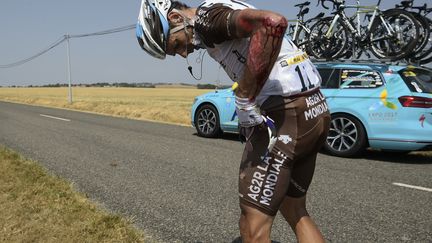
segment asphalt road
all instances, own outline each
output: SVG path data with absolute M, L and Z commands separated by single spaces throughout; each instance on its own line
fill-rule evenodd
M 239 237 L 237 220 L 239 213 L 237 193 L 238 166 L 243 147 L 237 140 L 235 135 L 226 135 L 219 139 L 206 139 L 197 137 L 194 128 L 102 116 L 86 113 L 0 102 L 0 143 L 17 151 L 30 158 L 38 161 L 52 173 L 65 178 L 74 183 L 77 189 L 85 193 L 92 199 L 111 211 L 132 217 L 139 228 L 143 229 L 149 241 L 176 242 L 231 242 Z M 320 154 L 316 171 L 308 196 L 309 210 L 329 242 L 432 242 L 432 191 L 427 189 L 432 187 L 432 159 L 410 154 L 405 155 L 375 152 L 368 152 L 364 157 L 355 159 L 343 159 Z M 296 242 L 293 234 L 281 217 L 277 216 L 273 230 L 272 239 L 276 242 Z M 418 189 L 393 185 L 399 183 L 423 187 Z

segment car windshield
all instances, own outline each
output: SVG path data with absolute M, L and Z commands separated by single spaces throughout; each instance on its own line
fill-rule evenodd
M 422 68 L 417 68 L 409 67 L 399 71 L 399 73 L 409 88 L 412 92 L 423 93 L 432 93 L 432 71 L 428 69 Z

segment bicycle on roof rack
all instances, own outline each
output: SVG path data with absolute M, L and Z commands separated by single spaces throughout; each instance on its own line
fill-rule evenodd
M 413 53 L 406 58 L 410 62 L 420 64 L 424 64 L 432 62 L 432 20 L 426 16 L 432 12 L 432 8 L 428 8 L 426 3 L 421 6 L 413 6 L 414 2 L 413 0 L 405 0 L 400 3 L 395 5 L 395 8 L 409 11 L 415 18 L 419 22 L 420 32 L 417 45 L 413 51 Z
M 381 0 L 378 0 L 377 5 L 369 6 L 361 6 L 359 0 L 356 1 L 356 5 L 346 5 L 345 0 L 317 0 L 324 8 L 329 9 L 325 4 L 326 1 L 332 2 L 335 11 L 331 17 L 324 18 L 316 22 L 310 29 L 309 41 L 310 49 L 310 54 L 318 58 L 334 59 L 342 57 L 348 58 L 354 55 L 357 58 L 361 57 L 363 53 L 369 57 L 369 51 L 378 58 L 384 58 L 394 60 L 398 60 L 407 57 L 416 46 L 419 30 L 418 24 L 414 17 L 407 11 L 400 9 L 393 9 L 385 11 L 381 11 L 379 7 Z M 351 18 L 346 15 L 345 9 L 356 9 L 355 15 Z M 364 20 L 369 19 L 367 26 L 361 24 L 360 18 L 362 14 L 366 15 Z
M 287 33 L 291 38 L 296 45 L 297 46 L 305 51 L 309 54 L 308 45 L 307 45 L 310 32 L 309 26 L 311 26 L 311 23 L 323 17 L 324 13 L 322 12 L 313 18 L 312 18 L 304 22 L 304 16 L 309 12 L 309 8 L 310 2 L 306 0 L 306 2 L 294 5 L 294 6 L 299 8 L 299 11 L 297 15 L 297 19 L 293 20 L 287 20 L 290 24 L 292 22 L 296 24 L 289 26 Z

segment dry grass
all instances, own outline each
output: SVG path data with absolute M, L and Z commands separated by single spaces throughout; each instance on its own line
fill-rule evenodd
M 410 152 L 413 154 L 422 156 L 427 158 L 431 158 L 432 160 L 432 151 L 417 151 L 413 152 Z
M 143 242 L 143 234 L 133 227 L 130 222 L 118 216 L 102 211 L 95 205 L 89 201 L 82 194 L 75 192 L 70 184 L 63 180 L 47 174 L 42 168 L 35 163 L 24 159 L 17 154 L 0 146 L 0 242 Z
M 151 120 L 181 124 L 190 125 L 190 110 L 194 97 L 209 91 L 201 89 L 167 86 L 169 88 L 80 88 L 82 87 L 73 88 L 73 104 L 68 103 L 67 88 L 0 88 L 0 100 L 39 105 L 80 110 L 115 116 L 144 120 Z

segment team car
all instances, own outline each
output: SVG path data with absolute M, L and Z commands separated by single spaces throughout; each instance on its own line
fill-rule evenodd
M 370 148 L 393 151 L 399 151 L 432 150 L 432 69 L 414 66 L 376 63 L 314 62 L 322 78 L 321 90 L 326 97 L 332 117 L 330 129 L 324 147 L 327 152 L 333 155 L 345 157 L 356 156 L 366 148 Z M 192 124 L 196 129 L 199 136 L 206 137 L 216 137 L 224 132 L 236 133 L 238 129 L 238 120 L 235 111 L 235 99 L 233 89 L 223 89 L 207 93 L 195 98 L 192 108 L 191 115 Z

